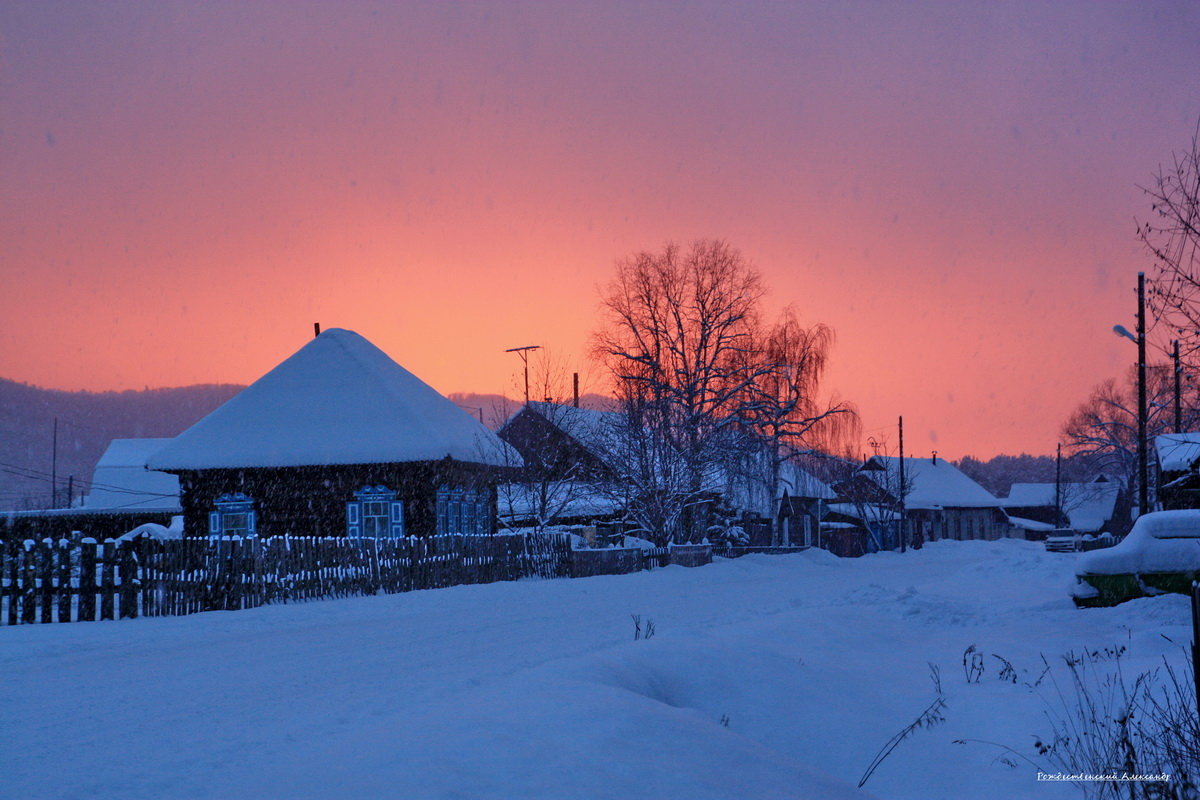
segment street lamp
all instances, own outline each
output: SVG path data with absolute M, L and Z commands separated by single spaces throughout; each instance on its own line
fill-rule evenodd
M 1112 328 L 1115 334 L 1135 342 L 1138 347 L 1138 439 L 1137 443 L 1138 455 L 1139 515 L 1149 512 L 1147 440 L 1146 342 L 1145 329 L 1145 279 L 1144 272 L 1138 272 L 1138 299 L 1137 332 L 1136 336 L 1121 325 L 1116 325 Z
M 525 405 L 529 404 L 529 389 L 528 366 L 528 352 L 532 350 L 541 349 L 540 345 L 525 346 L 507 349 L 504 352 L 513 353 L 518 353 L 523 363 L 524 371 L 524 397 Z

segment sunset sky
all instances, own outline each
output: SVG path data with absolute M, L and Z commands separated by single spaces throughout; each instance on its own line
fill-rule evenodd
M 1136 272 L 1152 268 L 1133 233 L 1151 211 L 1142 191 L 1162 162 L 1189 144 L 1200 110 L 1200 4 L 1192 2 L 496 3 L 238 2 L 0 2 L 0 376 L 51 388 L 103 390 L 253 380 L 306 342 L 313 322 L 357 330 L 440 391 L 518 392 L 510 347 L 540 343 L 598 390 L 602 376 L 585 358 L 599 293 L 619 256 L 701 237 L 725 238 L 762 269 L 770 314 L 791 303 L 805 322 L 826 322 L 838 336 L 826 387 L 860 406 L 866 435 L 889 439 L 901 413 L 910 454 L 1052 453 L 1062 422 L 1095 384 L 1126 369 L 1136 350 L 1110 332 L 1116 322 L 1132 327 Z

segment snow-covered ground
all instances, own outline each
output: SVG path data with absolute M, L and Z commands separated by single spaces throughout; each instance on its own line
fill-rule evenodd
M 1045 553 L 1036 543 L 936 542 L 921 551 L 841 560 L 817 550 L 790 556 L 752 556 L 691 570 L 678 567 L 633 575 L 487 585 L 158 619 L 0 629 L 0 796 L 30 798 L 812 798 L 1063 798 L 1080 796 L 1069 783 L 1036 782 L 1036 768 L 991 745 L 953 742 L 962 739 L 1003 743 L 1035 759 L 1033 736 L 1048 734 L 1046 685 L 1030 689 L 1044 665 L 1070 650 L 1125 645 L 1125 673 L 1154 667 L 1164 654 L 1177 661 L 1191 634 L 1187 600 L 1177 595 L 1139 600 L 1115 608 L 1076 610 L 1067 596 L 1076 556 Z M 855 785 L 885 741 L 914 720 L 934 698 L 930 663 L 940 670 L 947 720 L 902 742 L 860 791 Z M 967 683 L 961 657 L 972 643 L 986 656 L 981 682 Z M 654 638 L 634 642 L 632 613 L 654 622 Z M 1018 667 L 1018 683 L 1000 681 L 995 652 Z

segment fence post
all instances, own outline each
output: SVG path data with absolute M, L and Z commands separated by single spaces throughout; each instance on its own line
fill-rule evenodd
M 119 572 L 120 619 L 131 619 L 138 617 L 138 600 L 140 585 L 138 577 L 138 561 L 134 548 L 134 542 L 124 541 L 116 543 L 115 555 Z
M 114 540 L 110 538 L 103 543 L 103 553 L 101 566 L 100 609 L 100 620 L 114 620 L 115 588 L 115 552 L 116 544 Z
M 18 621 L 18 601 L 19 593 L 18 589 L 20 577 L 18 567 L 19 542 L 11 540 L 3 546 L 5 576 L 1 576 L 7 581 L 7 588 L 0 587 L 0 599 L 6 596 L 8 601 L 7 618 L 7 625 L 16 625 Z
M 97 542 L 91 537 L 83 539 L 81 546 L 78 615 L 79 621 L 96 621 L 96 586 Z
M 35 543 L 31 540 L 25 540 L 22 544 L 21 554 L 23 558 L 22 571 L 22 586 L 21 597 L 22 601 L 21 620 L 22 624 L 33 624 L 36 620 L 36 574 L 34 562 Z
M 38 567 L 40 587 L 41 623 L 48 624 L 53 621 L 54 601 L 54 551 L 51 539 L 45 538 L 37 546 L 35 551 L 40 562 Z
M 55 549 L 57 571 L 58 615 L 58 622 L 72 622 L 72 597 L 73 591 L 72 582 L 71 555 L 72 549 L 70 541 L 64 538 L 57 541 Z
M 1197 714 L 1200 715 L 1200 581 L 1193 580 L 1191 595 L 1191 604 L 1193 635 L 1192 654 L 1193 676 L 1197 710 Z

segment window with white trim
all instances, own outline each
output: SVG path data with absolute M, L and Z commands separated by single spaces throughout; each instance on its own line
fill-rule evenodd
M 472 489 L 461 487 L 441 486 L 437 491 L 436 500 L 437 522 L 437 533 L 442 534 L 483 534 L 490 533 L 491 525 L 491 506 L 489 492 L 485 489 Z
M 256 535 L 257 529 L 253 498 L 241 493 L 232 493 L 219 496 L 214 502 L 215 509 L 209 513 L 209 536 L 245 536 Z
M 403 501 L 396 499 L 397 492 L 385 486 L 365 486 L 354 494 L 355 498 L 347 503 L 347 535 L 352 538 L 400 538 L 405 535 Z

